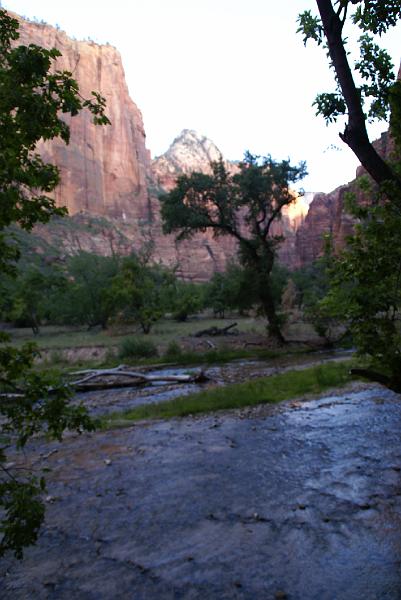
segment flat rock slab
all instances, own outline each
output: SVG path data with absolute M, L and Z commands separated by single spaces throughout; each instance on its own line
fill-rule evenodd
M 290 402 L 277 407 L 266 406 L 206 416 L 140 424 L 126 429 L 67 438 L 63 444 L 33 447 L 29 457 L 50 467 L 46 522 L 37 546 L 28 550 L 22 563 L 8 558 L 1 562 L 0 598 L 11 599 L 97 600 L 102 599 L 165 600 L 169 599 L 230 600 L 234 599 L 347 600 L 398 600 L 401 596 L 401 397 L 377 386 L 365 390 L 304 402 Z

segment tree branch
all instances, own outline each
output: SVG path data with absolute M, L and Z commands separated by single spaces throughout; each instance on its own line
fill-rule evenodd
M 341 89 L 348 111 L 348 122 L 343 133 L 339 134 L 341 139 L 350 147 L 360 161 L 362 165 L 371 176 L 376 183 L 380 185 L 386 181 L 395 181 L 399 190 L 401 190 L 401 180 L 386 162 L 381 158 L 372 145 L 369 140 L 366 128 L 366 118 L 362 108 L 360 94 L 355 84 L 348 61 L 342 38 L 343 24 L 339 16 L 334 10 L 331 0 L 317 0 L 318 7 L 328 45 L 329 52 L 336 74 L 338 83 Z

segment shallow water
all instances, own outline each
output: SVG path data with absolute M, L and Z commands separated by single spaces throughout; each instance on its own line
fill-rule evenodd
M 37 546 L 28 550 L 23 564 L 4 559 L 0 565 L 5 576 L 0 583 L 0 597 L 5 600 L 36 599 L 79 600 L 106 599 L 165 600 L 169 599 L 246 600 L 284 598 L 300 600 L 399 600 L 401 593 L 401 397 L 376 385 L 368 389 L 341 393 L 306 402 L 296 401 L 210 415 L 139 424 L 126 429 L 68 438 L 62 445 L 32 445 L 30 455 L 50 468 L 46 523 Z

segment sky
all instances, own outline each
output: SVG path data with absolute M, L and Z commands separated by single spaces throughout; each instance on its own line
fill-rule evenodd
M 241 160 L 245 150 L 264 156 L 269 154 L 276 160 L 290 158 L 293 164 L 305 159 L 309 174 L 301 184 L 306 192 L 329 191 L 353 179 L 358 162 L 351 151 L 339 138 L 340 124 L 326 126 L 322 118 L 316 116 L 312 103 L 318 92 L 333 91 L 333 80 L 324 51 L 310 43 L 305 48 L 300 35 L 296 34 L 298 13 L 308 9 L 316 12 L 314 0 L 144 0 L 67 0 L 2 0 L 2 7 L 32 19 L 36 18 L 61 27 L 70 36 L 114 45 L 121 53 L 130 95 L 142 112 L 148 145 L 153 158 L 165 152 L 175 137 L 184 129 L 193 129 L 214 141 L 226 159 Z M 401 57 L 401 25 L 379 42 L 389 50 L 398 71 Z M 370 139 L 374 139 L 388 127 L 383 122 L 369 127 Z

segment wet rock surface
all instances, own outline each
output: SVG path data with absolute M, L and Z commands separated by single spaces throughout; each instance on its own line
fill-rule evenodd
M 50 467 L 46 522 L 37 546 L 28 550 L 24 562 L 2 559 L 1 599 L 129 599 L 263 599 L 286 598 L 293 600 L 395 600 L 401 598 L 401 397 L 378 386 L 306 402 L 294 401 L 278 406 L 265 406 L 193 418 L 137 424 L 131 428 L 67 438 L 62 445 L 37 444 L 29 450 L 30 459 Z

